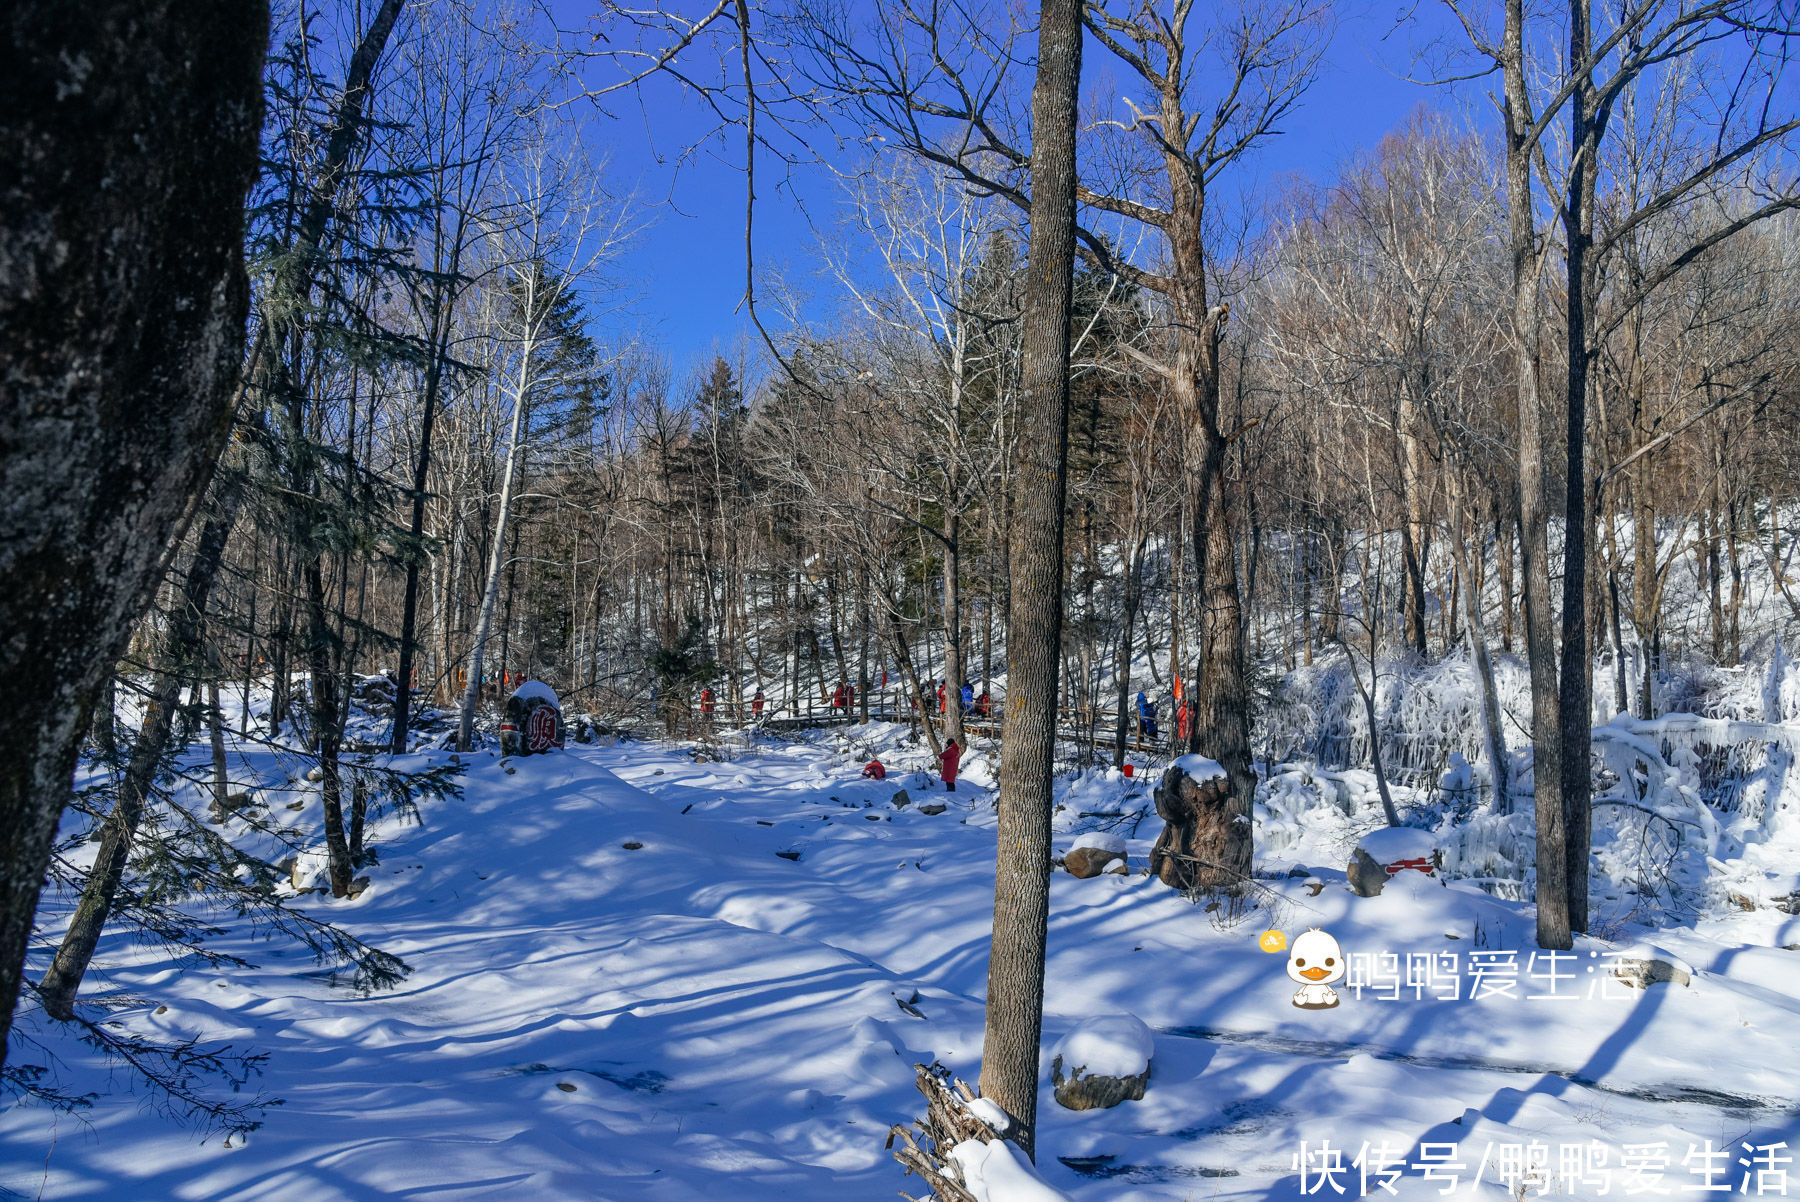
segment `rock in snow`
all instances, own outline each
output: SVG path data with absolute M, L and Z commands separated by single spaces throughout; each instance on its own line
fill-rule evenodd
M 1124 839 L 1118 835 L 1102 832 L 1089 832 L 1078 837 L 1064 858 L 1064 866 L 1071 875 L 1084 879 L 1114 870 L 1125 871 L 1126 844 Z
M 1109 1108 L 1125 1100 L 1142 1099 L 1149 1077 L 1155 1041 L 1149 1028 L 1133 1015 L 1121 1014 L 1085 1020 L 1055 1045 L 1052 1052 L 1052 1077 L 1057 1102 L 1069 1110 Z
M 1646 989 L 1652 984 L 1665 982 L 1689 987 L 1693 971 L 1692 967 L 1674 955 L 1647 943 L 1638 943 L 1623 949 L 1614 956 L 1611 971 L 1613 976 L 1632 988 Z
M 1064 859 L 1064 867 L 1073 876 L 1083 879 L 1094 877 L 1106 871 L 1110 865 L 1123 862 L 1119 855 L 1104 849 L 1088 847 L 1077 847 L 1069 851 Z
M 1360 896 L 1370 897 L 1380 894 L 1388 878 L 1400 871 L 1416 870 L 1428 876 L 1434 875 L 1438 862 L 1437 838 L 1429 832 L 1412 827 L 1385 827 L 1362 835 L 1346 871 L 1351 889 Z
M 961 1170 L 966 1188 L 976 1202 L 1070 1202 L 1069 1196 L 1044 1183 L 1008 1142 L 967 1140 L 952 1148 L 948 1156 Z
M 1086 832 L 1077 837 L 1071 849 L 1091 848 L 1110 852 L 1122 857 L 1127 854 L 1127 844 L 1123 837 L 1112 832 Z
M 1354 850 L 1346 872 L 1347 880 L 1353 892 L 1362 897 L 1371 897 L 1379 895 L 1386 883 L 1387 874 L 1384 866 L 1376 861 L 1367 851 L 1359 847 Z
M 1437 848 L 1437 840 L 1430 832 L 1411 827 L 1384 827 L 1362 836 L 1357 845 L 1380 864 L 1389 865 L 1402 860 L 1432 860 Z

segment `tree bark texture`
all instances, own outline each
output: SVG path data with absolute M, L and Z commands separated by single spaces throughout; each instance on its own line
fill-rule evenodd
M 1586 405 L 1590 369 L 1589 338 L 1593 283 L 1588 261 L 1600 136 L 1590 69 L 1584 67 L 1591 43 L 1591 16 L 1588 0 L 1570 0 L 1570 64 L 1576 83 L 1570 99 L 1572 145 L 1580 149 L 1573 159 L 1564 210 L 1567 295 L 1566 451 L 1562 619 L 1558 738 L 1563 817 L 1565 909 L 1569 932 L 1587 930 L 1592 781 L 1591 748 L 1592 729 L 1591 666 L 1586 585 L 1589 536 L 1585 455 Z
M 1201 605 L 1201 641 L 1199 665 L 1189 689 L 1193 713 L 1187 750 L 1212 757 L 1226 769 L 1232 787 L 1230 806 L 1249 824 L 1256 782 L 1249 742 L 1249 707 L 1242 597 L 1225 487 L 1225 455 L 1229 441 L 1218 425 L 1219 347 L 1227 310 L 1222 306 L 1207 308 L 1203 295 L 1193 305 L 1205 317 L 1193 324 L 1193 336 L 1179 335 L 1175 394 L 1187 408 L 1186 458 L 1195 565 Z M 1251 876 L 1252 843 L 1248 838 L 1205 848 L 1204 859 L 1241 881 Z M 1196 248 L 1195 288 L 1204 288 L 1204 269 Z
M 243 258 L 245 198 L 257 172 L 268 12 L 257 0 L 95 0 L 14 0 L 0 16 L 8 68 L 0 82 L 0 547 L 0 935 L 0 1044 L 8 1031 L 54 827 L 70 792 L 75 757 L 95 700 L 192 515 L 225 439 L 249 301 Z
M 1062 554 L 1069 394 L 1068 359 L 1075 240 L 1076 128 L 1082 41 L 1081 0 L 1043 0 L 1040 10 L 1037 73 L 1032 99 L 1031 212 L 1021 369 L 1023 400 L 1014 465 L 1015 489 L 1009 552 L 1008 688 L 1000 776 L 994 919 L 981 1076 L 982 1091 L 1017 1122 L 1017 1142 L 1029 1157 L 1034 1148 L 1047 926 L 1052 796 L 1062 604 Z

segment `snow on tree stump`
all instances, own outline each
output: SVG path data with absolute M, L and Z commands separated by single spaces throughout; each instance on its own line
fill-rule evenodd
M 1364 835 L 1359 841 L 1346 872 L 1351 889 L 1359 896 L 1370 897 L 1379 895 L 1388 880 L 1404 871 L 1416 871 L 1435 879 L 1442 860 L 1434 837 L 1430 832 L 1408 827 L 1385 827 Z
M 1056 1044 L 1052 1051 L 1052 1078 L 1056 1102 L 1066 1109 L 1079 1110 L 1114 1107 L 1124 1101 L 1143 1099 L 1149 1078 L 1155 1042 L 1148 1027 L 1134 1015 L 1120 1014 L 1085 1020 Z
M 1150 870 L 1164 883 L 1181 890 L 1232 888 L 1239 883 L 1229 866 L 1242 860 L 1252 832 L 1249 823 L 1236 821 L 1231 805 L 1231 786 L 1225 769 L 1215 761 L 1196 754 L 1177 758 L 1166 771 L 1153 794 L 1156 811 L 1166 824 L 1149 857 Z
M 563 746 L 563 730 L 560 706 L 555 693 L 542 682 L 531 680 L 523 683 L 506 701 L 500 730 L 502 754 L 511 756 L 541 753 Z

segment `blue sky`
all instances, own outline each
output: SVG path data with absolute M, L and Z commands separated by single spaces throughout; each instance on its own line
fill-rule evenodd
M 750 326 L 738 308 L 743 289 L 743 182 L 740 144 L 706 146 L 677 169 L 675 158 L 688 142 L 715 123 L 696 101 L 682 98 L 672 85 L 657 85 L 642 98 L 616 105 L 612 118 L 595 118 L 589 134 L 608 150 L 615 179 L 636 187 L 644 201 L 656 202 L 651 225 L 619 265 L 621 277 L 637 292 L 631 320 L 659 344 L 683 379 L 716 347 L 729 355 Z M 1448 31 L 1441 6 L 1403 7 L 1390 0 L 1340 7 L 1337 30 L 1317 81 L 1282 135 L 1247 163 L 1231 188 L 1274 188 L 1293 173 L 1324 181 L 1358 148 L 1371 146 L 1422 104 L 1449 109 L 1456 101 L 1448 92 L 1409 81 L 1416 50 Z M 815 236 L 800 209 L 766 178 L 759 181 L 756 238 L 759 261 L 792 263 L 797 275 L 808 267 Z M 796 179 L 816 221 L 830 223 L 833 190 L 820 172 Z M 772 175 L 776 165 L 759 163 L 759 170 Z M 1464 88 L 1465 100 L 1484 89 Z

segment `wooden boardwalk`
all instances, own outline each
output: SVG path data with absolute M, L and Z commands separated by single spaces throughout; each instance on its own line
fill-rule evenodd
M 811 697 L 799 713 L 768 709 L 760 720 L 753 719 L 748 703 L 739 708 L 723 704 L 713 716 L 714 725 L 733 724 L 771 732 L 791 732 L 861 724 L 863 720 L 859 704 L 841 711 L 825 703 L 813 704 Z M 1097 749 L 1113 749 L 1116 744 L 1116 710 L 1096 710 L 1091 721 L 1073 711 L 1065 710 L 1059 716 L 1058 741 L 1087 744 Z M 910 705 L 902 707 L 886 694 L 869 705 L 868 720 L 918 724 L 919 716 Z M 1132 721 L 1126 738 L 1126 750 L 1152 756 L 1173 755 L 1166 727 L 1155 739 L 1144 737 Z M 1000 742 L 1003 714 L 999 712 L 983 719 L 966 714 L 963 720 L 964 733 Z M 944 726 L 944 715 L 932 714 L 932 721 L 941 733 Z M 742 709 L 734 723 L 732 710 Z

